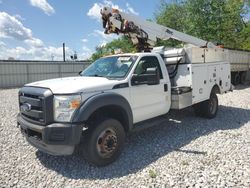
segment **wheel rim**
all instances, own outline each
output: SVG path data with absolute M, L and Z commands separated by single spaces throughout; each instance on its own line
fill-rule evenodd
M 116 150 L 117 148 L 117 136 L 114 130 L 109 128 L 101 132 L 101 133 L 98 137 L 96 145 L 97 146 L 97 150 L 99 155 L 104 158 L 108 158 L 111 157 Z
M 210 106 L 209 110 L 210 108 L 210 113 L 213 114 L 217 113 L 216 112 L 216 108 L 217 110 L 216 105 L 217 107 L 217 102 L 215 98 L 211 98 L 210 101 L 210 105 L 208 106 Z

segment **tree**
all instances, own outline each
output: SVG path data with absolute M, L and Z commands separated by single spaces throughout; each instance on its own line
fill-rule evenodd
M 241 38 L 240 36 L 241 40 L 241 49 L 246 50 L 250 50 L 250 23 L 247 23 L 246 26 L 241 33 Z
M 155 19 L 157 23 L 191 35 L 205 40 L 224 45 L 224 47 L 250 50 L 250 23 L 249 19 L 250 7 L 250 0 L 175 0 L 167 4 L 165 0 L 161 0 L 159 9 L 155 14 Z M 131 41 L 126 37 L 121 37 L 121 38 L 113 41 L 102 47 L 97 47 L 95 52 L 92 56 L 93 60 L 108 54 L 114 54 L 115 49 L 120 49 L 124 52 L 132 52 L 136 50 Z M 172 39 L 166 41 L 158 40 L 156 46 L 180 47 L 183 43 Z
M 247 41 L 249 41 L 249 23 L 245 23 L 244 19 L 249 12 L 249 1 L 239 0 L 187 0 L 183 1 L 177 1 L 174 3 L 170 4 L 163 2 L 162 8 L 156 15 L 156 21 L 160 24 L 165 25 L 182 32 L 210 41 L 224 44 L 226 47 L 235 48 L 248 48 Z M 166 43 L 171 46 L 177 46 L 181 43 L 172 43 Z
M 103 46 L 97 46 L 96 48 L 96 52 L 92 54 L 91 59 L 92 61 L 96 61 L 94 60 L 98 59 L 104 55 L 104 51 Z
M 119 49 L 124 53 L 135 52 L 136 50 L 134 46 L 130 40 L 125 36 L 121 36 L 123 37 L 114 40 L 110 42 L 103 46 L 96 47 L 96 52 L 93 54 L 92 54 L 91 58 L 93 61 L 97 59 L 106 55 L 114 54 L 115 52 L 115 50 Z
M 156 13 L 155 12 L 156 21 L 158 24 L 169 27 L 182 32 L 186 32 L 186 20 L 185 22 L 186 9 L 185 5 L 182 1 L 178 1 L 174 2 L 176 3 L 168 4 L 163 1 L 162 0 L 160 7 L 160 11 Z M 162 40 L 157 41 L 156 47 L 157 46 L 163 46 L 161 45 L 173 47 L 180 46 L 182 43 L 178 41 L 172 39 L 164 41 Z
M 16 59 L 13 57 L 8 57 L 8 59 L 9 61 L 14 60 Z

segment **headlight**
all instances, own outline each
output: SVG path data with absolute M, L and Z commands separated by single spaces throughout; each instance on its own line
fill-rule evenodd
M 71 95 L 67 96 L 54 96 L 54 120 L 60 122 L 70 122 L 72 116 L 75 111 L 80 105 L 82 100 L 81 95 Z

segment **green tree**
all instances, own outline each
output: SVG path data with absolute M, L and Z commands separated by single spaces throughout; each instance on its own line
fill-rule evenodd
M 237 48 L 248 48 L 247 41 L 249 41 L 249 23 L 245 23 L 244 19 L 249 12 L 249 1 L 239 0 L 185 0 L 183 1 L 176 1 L 170 4 L 163 2 L 160 11 L 156 13 L 156 21 L 160 24 L 165 25 L 177 30 L 200 38 L 206 40 L 214 42 L 223 43 L 226 47 Z M 168 42 L 164 44 L 171 46 L 177 46 L 181 43 L 172 42 Z
M 186 22 L 185 18 L 186 12 L 186 7 L 184 2 L 182 1 L 175 1 L 175 3 L 168 4 L 163 1 L 162 0 L 159 9 L 160 11 L 155 13 L 156 21 L 158 24 L 169 27 L 182 32 L 186 32 Z M 156 46 L 163 46 L 161 45 L 173 47 L 179 46 L 183 43 L 172 39 L 164 41 L 162 40 L 158 40 Z
M 110 42 L 103 46 L 96 47 L 96 52 L 92 54 L 91 58 L 94 62 L 97 59 L 106 55 L 110 55 L 115 53 L 115 50 L 119 49 L 124 53 L 135 52 L 136 50 L 132 43 L 126 36 L 121 36 L 123 37 L 114 40 Z
M 238 48 L 250 50 L 250 23 L 249 19 L 250 7 L 250 0 L 173 0 L 172 3 L 168 3 L 164 0 L 161 0 L 158 11 L 154 15 L 157 23 L 191 35 L 212 42 L 222 44 L 226 47 L 233 48 Z M 105 55 L 114 54 L 115 49 L 120 49 L 124 52 L 135 52 L 136 50 L 131 41 L 126 37 L 124 36 L 109 43 L 104 46 L 96 48 L 96 52 L 92 56 L 92 60 L 95 60 Z M 184 43 L 171 39 L 166 41 L 158 40 L 156 46 L 160 46 L 179 47 Z
M 135 47 L 134 46 L 130 40 L 125 36 L 122 36 L 121 38 L 114 40 L 107 44 L 106 44 L 105 48 L 112 53 L 117 49 L 121 49 L 122 51 L 122 52 L 126 53 L 136 51 Z
M 248 50 L 250 50 L 250 23 L 247 23 L 246 26 L 241 33 L 241 37 L 240 37 L 242 42 L 241 43 L 241 49 Z
M 96 52 L 92 54 L 92 55 L 90 59 L 93 61 L 95 61 L 95 60 L 100 58 L 101 56 L 102 58 L 103 52 L 103 47 L 99 46 L 96 47 Z

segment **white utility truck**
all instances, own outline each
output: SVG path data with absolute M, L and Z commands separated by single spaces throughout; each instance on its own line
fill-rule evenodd
M 115 33 L 119 34 L 121 33 L 129 37 L 132 41 L 137 47 L 138 51 L 149 51 L 155 44 L 158 38 L 164 40 L 171 38 L 190 44 L 201 47 L 217 48 L 214 44 L 183 33 L 177 31 L 173 29 L 163 26 L 159 25 L 155 23 L 143 20 L 141 18 L 121 12 L 115 9 L 108 8 L 104 8 L 101 12 L 103 21 L 103 25 L 105 28 L 105 33 Z M 250 75 L 250 51 L 245 50 L 227 49 L 221 48 L 220 59 L 221 60 L 229 62 L 231 66 L 231 81 L 234 85 L 238 85 L 240 83 L 244 84 L 248 75 L 246 74 Z M 206 56 L 211 60 L 214 55 L 213 51 Z M 218 52 L 216 57 L 218 60 Z
M 231 68 L 231 81 L 234 85 L 243 84 L 247 81 L 247 75 L 250 75 L 250 51 L 238 50 L 229 49 L 225 49 L 225 60 L 229 62 L 230 62 Z
M 222 59 L 223 49 L 216 48 L 213 44 L 150 22 L 136 22 L 137 19 L 124 13 L 118 14 L 119 12 L 105 7 L 102 12 L 106 33 L 118 32 L 128 35 L 138 47 L 147 51 L 150 47 L 149 39 L 155 36 L 164 39 L 171 37 L 191 43 L 197 46 L 178 49 L 166 49 L 162 47 L 155 48 L 150 52 L 112 55 L 98 59 L 87 68 L 81 72 L 80 76 L 40 81 L 34 83 L 26 84 L 19 92 L 20 113 L 17 118 L 18 125 L 29 143 L 44 152 L 54 155 L 70 155 L 77 151 L 88 161 L 99 166 L 106 165 L 114 161 L 121 154 L 126 134 L 134 130 L 153 125 L 162 120 L 171 109 L 181 109 L 193 106 L 195 113 L 199 116 L 207 118 L 213 118 L 217 115 L 218 105 L 217 94 L 221 94 L 231 90 L 230 64 Z M 120 18 L 124 23 L 125 17 L 134 23 L 128 23 L 131 27 L 124 30 L 113 25 L 115 21 L 118 25 Z M 147 30 L 147 24 L 154 24 L 154 35 Z M 141 39 L 141 34 L 149 36 Z M 134 26 L 141 23 L 145 25 Z

